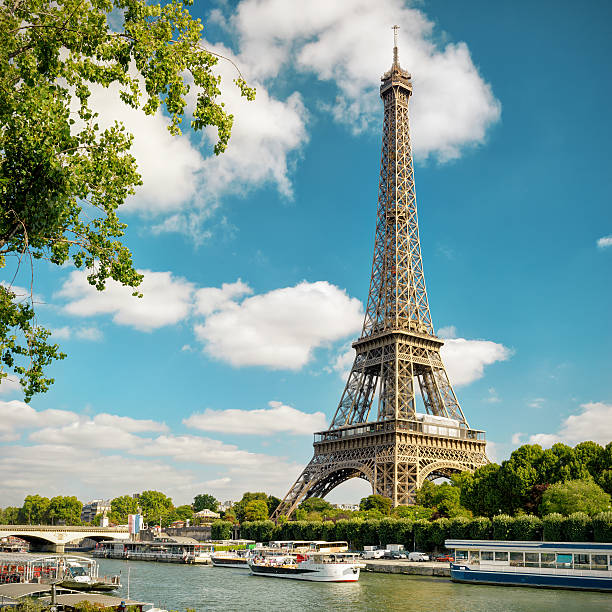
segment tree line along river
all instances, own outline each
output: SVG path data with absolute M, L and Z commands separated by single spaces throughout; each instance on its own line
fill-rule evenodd
M 195 565 L 180 565 L 150 562 L 99 559 L 101 576 L 121 573 L 122 587 L 116 592 L 116 596 L 127 597 L 128 569 L 129 567 L 130 599 L 151 602 L 162 608 L 183 612 L 190 607 L 198 612 L 207 611 L 231 612 L 236 611 L 292 612 L 309 611 L 369 611 L 486 612 L 533 612 L 560 611 L 601 612 L 612 609 L 612 595 L 605 593 L 456 584 L 445 578 L 381 574 L 363 572 L 358 583 L 318 583 L 256 577 L 243 570 Z

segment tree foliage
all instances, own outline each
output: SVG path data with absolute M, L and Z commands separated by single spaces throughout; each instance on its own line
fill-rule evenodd
M 389 515 L 392 507 L 392 501 L 387 497 L 377 494 L 373 494 L 361 499 L 359 507 L 361 511 L 373 510 L 377 510 L 383 515 Z
M 127 524 L 129 514 L 136 514 L 139 508 L 137 500 L 131 496 L 127 495 L 123 495 L 111 500 L 111 511 L 109 517 L 110 521 L 116 524 Z
M 68 262 L 88 271 L 88 282 L 101 291 L 109 278 L 135 289 L 143 279 L 133 266 L 131 251 L 121 242 L 127 225 L 119 221 L 117 210 L 141 182 L 134 157 L 130 153 L 132 140 L 117 116 L 104 118 L 105 129 L 90 101 L 93 87 L 102 87 L 131 107 L 152 115 L 163 107 L 170 118 L 169 132 L 177 135 L 186 112 L 186 96 L 192 88 L 197 98 L 191 113 L 190 128 L 198 130 L 210 125 L 217 128 L 216 155 L 226 149 L 233 120 L 218 100 L 221 80 L 212 71 L 219 58 L 201 46 L 202 24 L 189 15 L 190 0 L 155 2 L 138 0 L 6 0 L 0 4 L 0 214 L 0 267 L 5 267 L 7 256 L 15 259 L 17 269 L 21 260 L 43 259 L 59 266 Z M 31 290 L 21 303 L 9 285 L 0 285 L 0 347 L 2 354 L 1 380 L 10 370 L 19 377 L 27 401 L 37 392 L 45 391 L 53 381 L 43 373 L 48 363 L 63 356 L 56 345 L 48 342 L 49 332 L 35 323 Z M 249 100 L 255 95 L 240 76 L 235 82 Z
M 566 516 L 578 512 L 583 512 L 589 516 L 612 509 L 611 497 L 593 481 L 589 480 L 574 480 L 556 483 L 550 486 L 543 495 L 540 510 L 542 514 L 558 513 Z
M 265 500 L 255 499 L 247 503 L 244 509 L 245 520 L 250 521 L 265 521 L 268 517 L 268 506 Z
M 139 495 L 138 502 L 143 514 L 145 522 L 152 524 L 158 524 L 161 519 L 162 525 L 170 523 L 166 517 L 174 507 L 171 499 L 161 492 L 152 490 L 146 490 Z
M 210 494 L 204 493 L 206 494 L 199 494 L 195 496 L 193 504 L 193 509 L 195 512 L 199 512 L 204 509 L 208 509 L 216 513 L 219 505 L 218 500 Z

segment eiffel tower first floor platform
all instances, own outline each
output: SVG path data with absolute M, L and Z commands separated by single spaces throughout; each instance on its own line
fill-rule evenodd
M 394 506 L 415 504 L 416 491 L 426 479 L 449 476 L 460 471 L 473 471 L 489 462 L 485 453 L 486 442 L 484 432 L 465 428 L 440 427 L 415 420 L 387 420 L 375 422 L 368 422 L 315 433 L 314 456 L 298 478 L 274 513 L 273 519 L 283 515 L 290 516 L 301 502 L 311 497 L 324 497 L 337 486 L 350 478 L 359 477 L 369 482 L 374 493 L 390 498 Z

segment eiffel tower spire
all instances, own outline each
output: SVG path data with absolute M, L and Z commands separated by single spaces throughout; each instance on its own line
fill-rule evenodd
M 472 471 L 486 462 L 484 432 L 470 429 L 450 382 L 440 355 L 443 342 L 435 335 L 426 290 L 420 244 L 409 120 L 409 102 L 413 91 L 411 75 L 400 67 L 397 42 L 398 26 L 394 26 L 393 65 L 381 78 L 380 94 L 384 108 L 381 160 L 374 251 L 369 291 L 361 337 L 352 344 L 357 354 L 329 430 L 315 434 L 315 455 L 274 514 L 290 514 L 301 500 L 313 496 L 323 496 L 348 478 L 361 477 L 371 482 L 374 492 L 390 497 L 394 505 L 414 503 L 416 490 L 424 480 L 464 470 Z M 425 413 L 417 412 L 416 380 L 420 389 Z

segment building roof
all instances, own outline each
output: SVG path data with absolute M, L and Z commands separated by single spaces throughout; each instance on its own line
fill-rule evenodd
M 212 517 L 217 518 L 221 515 L 220 514 L 210 510 L 210 509 L 206 508 L 193 514 L 196 517 Z

